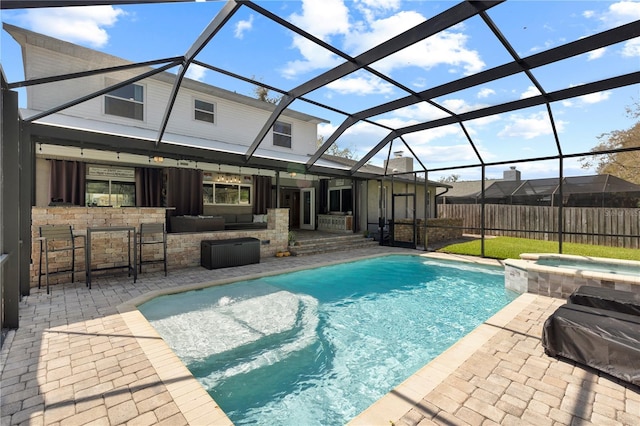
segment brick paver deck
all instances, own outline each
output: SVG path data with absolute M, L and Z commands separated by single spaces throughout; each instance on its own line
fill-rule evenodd
M 309 267 L 389 252 L 420 252 L 382 247 L 304 257 L 262 259 L 260 264 L 210 271 L 200 267 L 170 271 L 167 278 L 161 273 L 142 273 L 135 284 L 125 275 L 95 278 L 90 291 L 81 283 L 54 286 L 50 295 L 36 288 L 20 302 L 20 329 L 10 332 L 0 354 L 1 380 L 0 421 L 2 425 L 83 425 L 87 424 L 106 425 L 197 425 L 230 424 L 229 420 L 137 311 L 127 305 L 144 294 L 201 283 Z M 540 334 L 544 319 L 563 301 L 525 294 L 354 420 L 353 424 L 407 425 L 450 424 L 553 424 L 640 425 L 640 395 L 636 389 L 593 371 L 545 356 L 540 345 Z

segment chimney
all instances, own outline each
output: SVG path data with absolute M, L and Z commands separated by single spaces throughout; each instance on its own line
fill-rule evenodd
M 387 173 L 392 173 L 413 172 L 413 157 L 403 157 L 403 151 L 396 151 L 393 153 L 395 157 L 384 161 L 384 167 L 387 169 Z
M 503 172 L 503 180 L 508 181 L 513 181 L 520 182 L 521 178 L 521 172 L 517 170 L 515 166 L 511 166 L 509 171 L 508 169 Z

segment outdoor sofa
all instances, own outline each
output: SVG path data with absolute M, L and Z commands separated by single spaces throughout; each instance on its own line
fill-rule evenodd
M 193 215 L 175 216 L 170 217 L 170 229 L 172 233 L 196 232 L 204 232 L 228 230 L 240 230 L 263 229 L 267 229 L 267 222 L 266 215 L 240 214 L 223 214 L 215 216 L 206 216 L 202 215 L 198 216 Z

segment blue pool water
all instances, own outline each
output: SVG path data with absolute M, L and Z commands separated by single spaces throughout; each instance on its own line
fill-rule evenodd
M 396 255 L 313 269 L 156 298 L 138 307 L 236 425 L 253 424 L 341 425 L 346 423 L 518 296 L 504 289 L 504 269 L 463 263 L 428 260 L 421 257 Z
M 557 257 L 550 258 L 540 258 L 535 262 L 540 265 L 564 268 L 587 271 L 600 272 L 612 274 L 635 276 L 640 276 L 640 268 L 636 265 L 630 265 L 611 262 L 590 260 L 572 259 Z

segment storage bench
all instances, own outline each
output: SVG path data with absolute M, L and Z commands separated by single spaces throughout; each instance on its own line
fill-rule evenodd
M 251 264 L 260 262 L 260 241 L 255 238 L 248 238 L 241 238 L 218 240 L 205 240 L 201 241 L 201 266 L 210 269 L 214 269 Z

